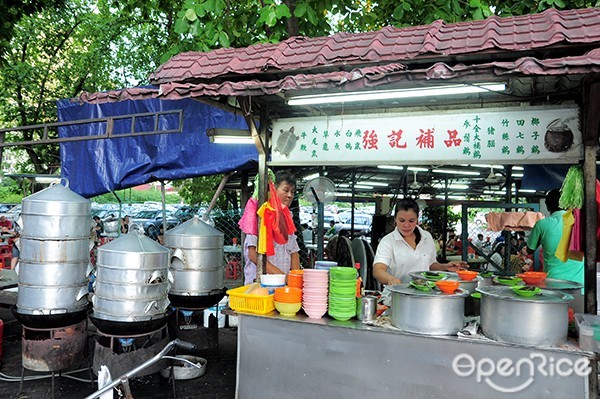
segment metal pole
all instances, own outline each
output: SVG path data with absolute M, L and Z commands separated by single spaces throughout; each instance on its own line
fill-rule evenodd
M 165 182 L 161 181 L 161 189 L 162 209 L 162 214 L 163 236 L 165 232 L 166 233 L 167 229 L 166 210 L 166 201 L 165 186 Z M 160 235 L 160 231 L 159 230 L 158 235 Z M 158 237 L 157 235 L 157 239 L 158 241 Z

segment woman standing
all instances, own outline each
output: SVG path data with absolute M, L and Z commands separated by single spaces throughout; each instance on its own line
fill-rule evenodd
M 394 285 L 410 281 L 409 273 L 416 271 L 428 270 L 455 271 L 462 268 L 468 268 L 468 264 L 463 261 L 457 261 L 444 264 L 436 262 L 436 249 L 434 240 L 430 233 L 418 226 L 419 205 L 412 199 L 403 199 L 396 205 L 395 214 L 395 230 L 383 237 L 378 246 L 373 265 L 373 275 L 378 282 L 385 285 Z

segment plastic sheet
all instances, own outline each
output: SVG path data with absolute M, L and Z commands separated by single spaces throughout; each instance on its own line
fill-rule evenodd
M 244 117 L 189 99 L 168 101 L 156 99 L 99 104 L 78 103 L 67 99 L 58 101 L 58 121 L 71 121 L 105 117 L 183 109 L 183 133 L 173 133 L 61 143 L 61 156 L 62 176 L 70 181 L 69 188 L 86 198 L 159 180 L 172 180 L 223 173 L 251 168 L 257 163 L 258 155 L 255 145 L 234 145 L 210 143 L 205 130 L 212 128 L 248 129 Z M 89 136 L 104 133 L 104 127 L 96 122 L 59 128 L 59 137 Z M 176 129 L 179 125 L 176 117 L 160 118 L 160 129 Z M 136 123 L 136 131 L 153 131 L 153 118 L 145 118 Z M 131 119 L 115 127 L 115 131 L 128 132 Z

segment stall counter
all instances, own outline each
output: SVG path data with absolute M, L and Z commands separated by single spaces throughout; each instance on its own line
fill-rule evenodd
M 528 347 L 465 338 L 417 335 L 381 327 L 367 325 L 357 320 L 337 321 L 326 316 L 321 319 L 311 319 L 303 315 L 287 318 L 273 312 L 267 315 L 238 314 L 238 357 L 236 397 L 241 398 L 375 398 L 475 398 L 479 399 L 506 398 L 596 398 L 597 380 L 596 354 L 575 349 Z

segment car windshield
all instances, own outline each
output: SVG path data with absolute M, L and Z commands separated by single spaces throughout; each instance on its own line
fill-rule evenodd
M 136 219 L 153 219 L 157 217 L 159 215 L 160 211 L 140 211 L 133 217 Z

